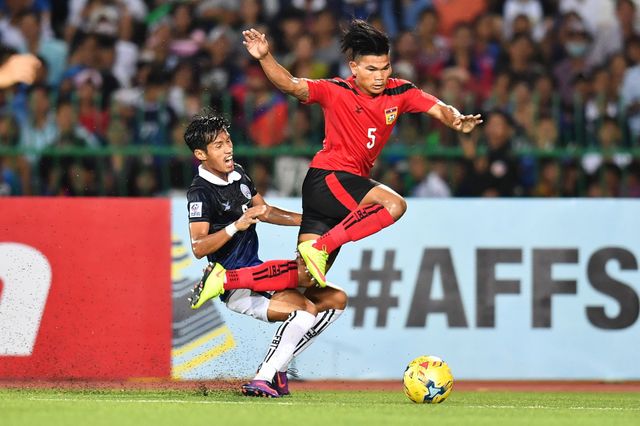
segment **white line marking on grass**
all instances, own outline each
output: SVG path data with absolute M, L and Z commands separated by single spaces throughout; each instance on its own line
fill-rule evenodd
M 27 400 L 36 401 L 59 402 L 105 402 L 128 403 L 161 403 L 184 404 L 241 404 L 261 402 L 278 405 L 292 405 L 292 402 L 274 401 L 266 401 L 267 398 L 257 398 L 245 401 L 230 401 L 208 400 L 192 401 L 186 400 L 164 399 L 122 399 L 84 398 L 47 398 L 31 397 Z
M 640 411 L 640 408 L 632 407 L 587 407 L 581 406 L 559 407 L 554 407 L 539 405 L 522 406 L 510 405 L 464 405 L 460 407 L 471 408 L 494 409 L 540 409 L 561 410 L 565 409 L 570 410 L 585 410 L 608 411 Z

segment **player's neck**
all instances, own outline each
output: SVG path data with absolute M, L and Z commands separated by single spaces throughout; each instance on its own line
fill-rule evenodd
M 360 93 L 366 96 L 371 97 L 375 97 L 379 95 L 370 93 L 363 88 L 359 83 L 356 77 L 353 77 L 353 81 L 355 86 Z
M 227 182 L 229 178 L 229 173 L 218 171 L 214 169 L 208 167 L 205 163 L 201 163 L 202 168 L 206 171 L 223 180 Z

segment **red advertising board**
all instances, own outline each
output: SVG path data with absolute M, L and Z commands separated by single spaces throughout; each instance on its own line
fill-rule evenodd
M 0 198 L 0 378 L 65 378 L 120 379 L 140 377 L 169 377 L 171 365 L 171 313 L 170 202 L 166 199 L 52 198 Z

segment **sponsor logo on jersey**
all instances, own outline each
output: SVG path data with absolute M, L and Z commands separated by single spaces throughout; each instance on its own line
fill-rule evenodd
M 189 205 L 189 217 L 192 218 L 198 218 L 202 217 L 202 202 L 191 202 Z
M 384 110 L 386 120 L 386 124 L 389 125 L 393 124 L 397 117 L 398 113 L 398 107 L 396 106 L 391 108 Z
M 231 209 L 230 202 L 231 201 L 225 201 L 227 202 L 223 202 L 222 205 L 224 209 L 224 211 L 229 211 Z
M 242 193 L 247 199 L 251 199 L 251 192 L 247 185 L 243 184 L 241 184 L 240 187 L 240 189 Z

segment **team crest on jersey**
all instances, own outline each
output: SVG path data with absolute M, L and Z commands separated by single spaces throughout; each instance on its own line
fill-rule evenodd
M 251 199 L 251 192 L 247 185 L 243 184 L 241 184 L 240 187 L 240 189 L 242 193 L 247 199 Z
M 398 115 L 398 107 L 396 106 L 391 108 L 384 110 L 386 120 L 386 124 L 389 125 L 393 124 L 396 119 Z
M 189 217 L 192 218 L 198 218 L 202 217 L 202 202 L 191 202 L 189 206 Z

